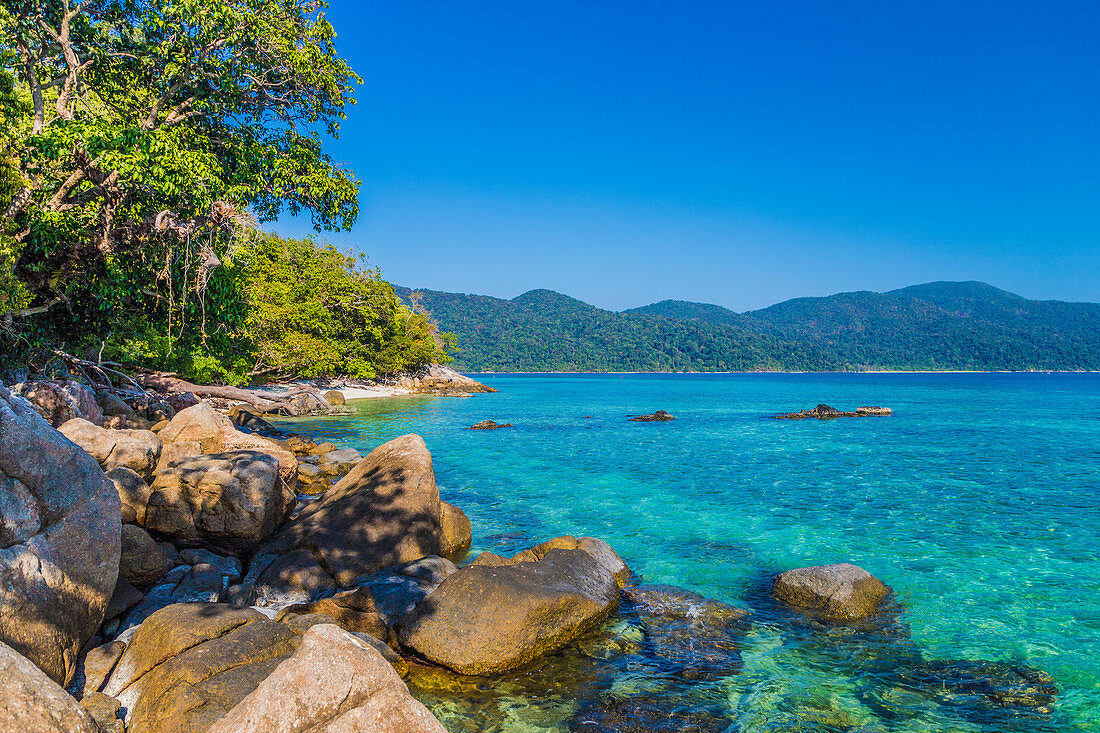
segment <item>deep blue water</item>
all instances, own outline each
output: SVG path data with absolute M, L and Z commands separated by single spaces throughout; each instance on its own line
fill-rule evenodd
M 1100 374 L 740 374 L 736 375 L 483 375 L 499 393 L 462 398 L 420 396 L 360 401 L 354 417 L 290 421 L 301 431 L 366 451 L 407 431 L 422 434 L 431 450 L 442 497 L 463 508 L 474 523 L 474 549 L 509 554 L 559 534 L 590 535 L 606 539 L 645 581 L 678 585 L 757 612 L 741 649 L 742 669 L 717 688 L 733 731 L 787 730 L 797 721 L 807 730 L 972 731 L 1001 729 L 1004 723 L 928 699 L 909 700 L 903 716 L 882 711 L 865 692 L 874 673 L 801 647 L 761 603 L 761 587 L 773 573 L 794 567 L 850 560 L 894 588 L 914 647 L 927 659 L 1011 661 L 1040 668 L 1052 674 L 1060 690 L 1051 716 L 1013 726 L 1019 730 L 1100 730 Z M 786 421 L 771 419 L 776 412 L 812 407 L 820 402 L 847 410 L 862 405 L 891 406 L 892 417 Z M 537 703 L 499 707 L 504 730 L 549 730 L 561 725 L 561 709 L 541 709 Z M 627 415 L 666 409 L 678 418 L 670 423 L 628 423 Z M 465 428 L 484 418 L 516 424 L 512 429 L 473 432 Z M 825 723 L 799 717 L 808 704 L 832 711 Z

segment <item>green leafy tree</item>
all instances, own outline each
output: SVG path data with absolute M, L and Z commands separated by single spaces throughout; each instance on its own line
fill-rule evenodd
M 120 348 L 147 348 L 148 357 L 162 360 L 208 358 L 244 348 L 231 337 L 244 325 L 245 309 L 216 303 L 210 288 L 225 296 L 242 291 L 222 265 L 254 220 L 269 221 L 284 211 L 309 213 L 317 230 L 348 228 L 357 216 L 357 181 L 322 152 L 322 136 L 336 136 L 357 77 L 335 53 L 333 28 L 324 18 L 322 3 L 299 0 L 84 0 L 7 0 L 0 9 L 0 85 L 3 109 L 5 150 L 0 157 L 0 196 L 4 239 L 0 241 L 0 281 L 7 295 L 0 297 L 0 352 L 31 344 L 31 334 L 47 332 L 61 343 L 75 345 L 110 334 Z

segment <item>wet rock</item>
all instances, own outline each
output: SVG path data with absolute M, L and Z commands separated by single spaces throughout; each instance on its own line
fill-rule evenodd
M 119 576 L 137 588 L 150 586 L 163 576 L 167 568 L 167 559 L 163 552 L 145 530 L 137 526 L 128 524 L 122 526 L 121 537 L 121 552 L 119 568 Z
M 118 466 L 123 466 L 131 469 L 144 478 L 149 480 L 157 464 L 162 445 L 160 438 L 149 430 L 111 430 L 100 427 L 84 419 L 76 418 L 65 423 L 60 427 L 59 431 L 90 454 L 106 471 Z
M 285 625 L 273 622 L 254 610 L 209 603 L 183 603 L 166 607 L 153 614 L 136 630 L 103 689 L 106 694 L 118 699 L 126 710 L 127 730 L 131 733 L 158 733 L 162 731 L 204 731 L 233 708 L 293 652 L 297 638 Z
M 328 453 L 338 450 L 338 446 L 331 442 L 326 441 L 319 444 L 313 445 L 309 451 L 310 455 L 322 456 Z
M 258 595 L 255 586 L 248 584 L 238 584 L 230 586 L 219 595 L 219 602 L 228 604 L 235 607 L 246 607 L 254 605 L 257 601 Z
M 36 412 L 55 428 L 75 418 L 82 418 L 96 425 L 103 425 L 103 414 L 95 399 L 95 395 L 90 388 L 78 382 L 66 380 L 27 382 L 13 386 L 12 392 L 28 401 Z
M 299 489 L 300 493 L 308 495 L 315 495 L 320 494 L 329 489 L 332 485 L 330 477 L 326 475 L 325 471 L 318 465 L 300 460 L 298 467 L 298 475 Z
M 346 448 L 323 453 L 317 463 L 325 476 L 341 476 L 352 470 L 363 458 L 359 452 L 352 448 Z
M 273 534 L 283 520 L 289 508 L 279 478 L 279 466 L 274 456 L 256 451 L 241 450 L 179 459 L 158 474 L 152 485 L 144 523 L 147 528 L 172 538 L 178 543 L 200 546 L 230 554 L 252 552 Z
M 57 683 L 68 684 L 74 674 L 79 652 L 101 624 L 117 580 L 121 532 L 119 495 L 93 458 L 54 429 L 24 400 L 10 395 L 7 389 L 0 385 L 0 639 L 40 668 Z
M 826 620 L 840 622 L 860 620 L 878 612 L 881 604 L 891 590 L 886 585 L 866 571 L 848 563 L 801 568 L 788 571 L 776 577 L 771 588 L 777 598 L 795 607 L 816 612 Z
M 449 577 L 401 622 L 400 641 L 426 658 L 465 674 L 492 674 L 515 668 L 551 651 L 558 649 L 601 621 L 619 605 L 619 588 L 613 576 L 585 551 L 553 549 L 540 560 L 499 567 L 466 566 Z
M 856 408 L 856 414 L 859 416 L 888 416 L 892 415 L 892 409 L 878 406 L 862 406 Z
M 515 427 L 510 423 L 498 423 L 489 419 L 480 421 L 469 428 L 472 430 L 493 430 L 502 428 Z
M 232 406 L 229 411 L 229 416 L 232 423 L 239 427 L 243 427 L 256 432 L 274 432 L 273 426 L 267 421 L 254 409 L 247 405 L 241 404 Z
M 462 510 L 451 504 L 441 501 L 441 554 L 450 555 L 467 549 L 471 546 L 472 538 L 472 525 L 469 519 Z
M 171 597 L 174 602 L 217 602 L 219 597 L 228 584 L 220 568 L 207 563 L 201 563 L 191 567 L 172 592 Z
M 303 634 L 298 650 L 279 666 L 229 713 L 210 728 L 208 733 L 268 733 L 275 730 L 291 733 L 306 733 L 319 730 L 344 731 L 368 730 L 380 733 L 447 733 L 425 707 L 413 698 L 391 666 L 373 646 L 333 625 L 316 625 Z
M 187 548 L 181 551 L 178 556 L 181 563 L 191 565 L 208 564 L 218 569 L 222 577 L 229 582 L 238 581 L 242 575 L 242 563 L 237 557 L 219 555 L 204 549 Z
M 378 447 L 318 500 L 307 506 L 279 532 L 262 552 L 275 554 L 308 549 L 335 578 L 338 585 L 348 588 L 356 577 L 393 565 L 441 553 L 441 509 L 430 454 L 419 435 L 405 435 Z
M 934 660 L 917 666 L 901 668 L 900 676 L 908 685 L 932 695 L 943 704 L 981 710 L 1001 708 L 1027 716 L 1043 716 L 1050 713 L 1057 698 L 1058 690 L 1052 677 L 1043 670 L 1026 665 L 1004 662 L 957 660 Z
M 674 420 L 676 418 L 664 410 L 658 410 L 653 414 L 640 415 L 629 418 L 630 421 L 647 422 L 661 422 Z
M 0 680 L 3 697 L 0 701 L 0 730 L 23 733 L 100 733 L 100 729 L 91 716 L 53 680 L 29 660 L 4 643 L 0 642 Z

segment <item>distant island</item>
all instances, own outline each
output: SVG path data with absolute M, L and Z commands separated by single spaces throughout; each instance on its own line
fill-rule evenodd
M 532 290 L 509 300 L 487 296 L 395 288 L 404 301 L 430 316 L 441 331 L 459 335 L 454 367 L 474 372 L 577 371 L 637 371 L 650 372 L 944 370 L 1007 371 L 1100 371 L 1100 304 L 1031 300 L 981 282 L 930 282 L 886 292 L 861 291 L 788 300 L 761 310 L 739 313 L 713 304 L 668 300 L 620 312 L 605 310 L 551 290 Z

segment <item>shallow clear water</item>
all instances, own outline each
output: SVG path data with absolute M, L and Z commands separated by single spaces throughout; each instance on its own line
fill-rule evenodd
M 422 695 L 452 729 L 549 730 L 577 724 L 575 694 L 604 696 L 662 686 L 666 699 L 696 700 L 734 730 L 976 731 L 1100 729 L 1100 375 L 990 374 L 792 375 L 485 375 L 482 380 L 501 391 L 469 398 L 409 397 L 357 402 L 355 417 L 288 421 L 296 430 L 366 451 L 406 431 L 421 433 L 431 449 L 442 497 L 466 510 L 474 526 L 474 549 L 508 554 L 563 533 L 606 539 L 646 582 L 674 584 L 753 611 L 735 673 L 702 682 L 665 679 L 658 667 L 625 664 L 571 692 L 554 691 L 549 672 L 522 673 L 486 708 L 475 710 L 427 691 Z M 798 625 L 767 600 L 766 579 L 786 568 L 850 560 L 873 573 L 897 591 L 904 642 L 835 639 L 836 632 Z M 925 660 L 991 660 L 1024 663 L 1051 673 L 1060 691 L 1051 714 L 1018 716 L 961 700 L 918 694 L 894 677 L 914 654 Z M 893 417 L 779 421 L 768 416 L 824 403 L 844 410 L 867 404 L 891 406 Z M 670 423 L 628 423 L 627 415 L 666 409 L 678 418 Z M 515 428 L 486 432 L 465 429 L 484 417 L 515 424 Z M 487 697 L 488 682 L 466 695 Z

